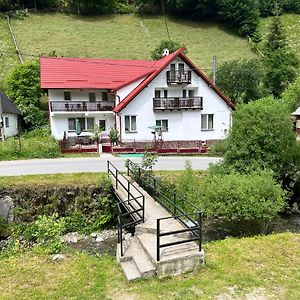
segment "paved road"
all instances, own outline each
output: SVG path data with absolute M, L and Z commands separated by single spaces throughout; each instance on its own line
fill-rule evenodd
M 44 174 L 67 173 L 90 172 L 105 172 L 107 169 L 107 160 L 109 160 L 120 170 L 125 170 L 124 161 L 125 163 L 126 158 L 116 157 L 109 155 L 105 156 L 88 158 L 69 158 L 47 159 L 22 160 L 14 161 L 4 161 L 0 162 L 0 176 L 28 175 L 33 174 Z M 159 157 L 154 169 L 157 170 L 183 170 L 185 166 L 185 161 L 188 160 L 192 163 L 192 168 L 196 170 L 206 170 L 209 164 L 218 162 L 221 158 L 203 157 Z M 134 158 L 133 161 L 140 162 L 140 158 Z

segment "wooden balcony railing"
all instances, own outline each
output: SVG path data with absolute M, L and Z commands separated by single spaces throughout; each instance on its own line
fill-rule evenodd
M 191 82 L 191 71 L 182 71 L 176 70 L 174 71 L 167 71 L 167 84 L 190 84 Z
M 172 110 L 177 109 L 175 110 L 186 109 L 203 109 L 203 97 L 189 97 L 185 98 L 179 97 L 169 97 L 165 98 L 154 98 L 153 101 L 153 109 L 156 110 Z
M 97 101 L 93 102 L 81 101 L 53 101 L 51 102 L 50 103 L 50 107 L 52 112 L 62 112 L 71 111 L 69 112 L 76 111 L 112 111 L 114 107 L 114 102 L 112 101 Z

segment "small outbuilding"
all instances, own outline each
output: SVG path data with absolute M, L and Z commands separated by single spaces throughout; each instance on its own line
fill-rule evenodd
M 16 135 L 18 132 L 18 121 L 20 113 L 19 109 L 16 106 L 7 96 L 0 92 L 0 140 Z

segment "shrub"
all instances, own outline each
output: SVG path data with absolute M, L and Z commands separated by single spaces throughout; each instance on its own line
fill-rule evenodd
M 26 229 L 24 234 L 27 239 L 35 242 L 40 246 L 44 247 L 44 252 L 54 254 L 52 253 L 57 253 L 61 251 L 62 247 L 61 236 L 63 232 L 65 227 L 65 223 L 64 218 L 59 218 L 57 213 L 55 213 L 50 216 L 42 215 L 44 216 L 39 216 L 37 220 L 30 226 Z
M 255 171 L 248 174 L 240 174 L 236 172 L 232 172 L 226 175 L 222 174 L 212 174 L 207 176 L 203 181 L 201 185 L 201 194 L 200 203 L 207 215 L 212 218 L 218 218 L 224 221 L 240 223 L 245 222 L 255 222 L 263 224 L 275 217 L 278 213 L 284 209 L 285 205 L 285 194 L 278 183 L 275 182 L 271 172 L 266 171 Z
M 175 51 L 180 48 L 181 48 L 181 44 L 177 41 L 171 40 L 162 40 L 158 46 L 152 51 L 151 58 L 154 60 L 158 60 L 162 58 L 162 54 L 164 49 L 167 48 L 169 51 L 171 53 Z
M 0 216 L 0 237 L 4 235 L 6 231 L 7 227 L 7 221 L 3 218 Z
M 210 147 L 209 154 L 213 156 L 223 156 L 226 152 L 228 149 L 228 147 L 227 140 L 217 140 L 219 141 L 215 141 Z

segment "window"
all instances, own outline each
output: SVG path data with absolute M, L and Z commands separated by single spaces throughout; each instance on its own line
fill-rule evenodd
M 182 93 L 182 97 L 185 98 L 186 98 L 186 90 L 183 90 Z
M 106 92 L 102 92 L 102 101 L 108 101 L 108 93 Z
M 64 91 L 64 100 L 71 100 L 71 93 L 68 91 Z
M 71 131 L 75 131 L 76 129 L 76 122 L 79 122 L 81 130 L 81 131 L 85 131 L 93 129 L 94 125 L 94 118 L 68 118 L 68 130 Z
M 201 130 L 213 130 L 213 116 L 215 115 L 211 114 L 204 114 L 202 115 L 201 116 Z
M 188 90 L 188 96 L 191 97 L 189 98 L 194 97 L 194 90 Z
M 5 117 L 5 127 L 8 128 L 9 128 L 9 117 Z
M 74 118 L 69 118 L 68 121 L 68 130 L 71 131 L 75 131 L 76 129 L 76 119 Z
M 162 131 L 163 131 L 167 132 L 168 130 L 168 120 L 166 119 L 162 120 L 156 120 L 156 126 L 161 126 Z
M 125 116 L 125 131 L 128 132 L 133 132 L 137 131 L 136 118 L 136 116 L 127 116 L 129 115 Z
M 184 73 L 184 64 L 183 63 L 179 63 L 178 66 L 178 71 L 180 74 Z
M 94 93 L 89 93 L 89 101 L 91 102 L 95 102 L 96 100 L 96 94 Z
M 99 128 L 103 130 L 104 132 L 106 129 L 106 120 L 99 120 Z
M 161 93 L 160 90 L 155 90 L 155 98 L 160 98 L 161 97 Z
M 92 130 L 94 127 L 94 118 L 87 118 L 86 121 L 87 119 L 87 124 L 86 129 L 88 130 Z
M 164 90 L 163 93 L 164 91 L 164 98 L 167 98 L 168 96 L 168 90 Z

